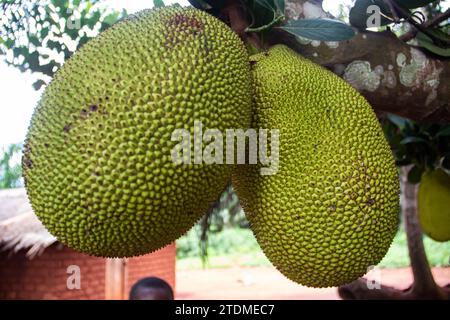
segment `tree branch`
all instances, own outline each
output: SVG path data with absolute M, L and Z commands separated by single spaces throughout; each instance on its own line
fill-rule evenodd
M 387 113 L 392 113 L 421 122 L 429 122 L 450 123 L 450 59 L 440 59 L 405 43 L 390 32 L 359 32 L 353 39 L 337 43 L 333 42 L 302 41 L 282 31 L 273 31 L 269 44 L 284 43 L 318 64 L 325 66 L 351 84 L 366 98 L 378 114 Z M 287 18 L 331 17 L 316 2 L 304 0 L 286 0 L 286 12 Z
M 389 3 L 391 7 L 391 11 L 393 12 L 397 12 L 400 16 L 412 25 L 419 31 L 430 37 L 431 39 L 435 39 L 435 36 L 430 32 L 426 29 L 426 27 L 419 23 L 417 23 L 411 15 L 410 12 L 404 9 L 394 1 L 392 0 L 384 0 L 384 1 Z
M 433 27 L 450 18 L 450 9 L 448 9 L 444 12 L 439 14 L 422 24 L 423 27 L 426 28 Z M 413 28 L 413 29 L 406 33 L 400 36 L 399 39 L 405 42 L 406 42 L 414 38 L 417 34 L 419 30 L 415 28 Z

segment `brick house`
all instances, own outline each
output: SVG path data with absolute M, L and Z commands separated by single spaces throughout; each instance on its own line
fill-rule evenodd
M 170 245 L 156 252 L 138 257 L 123 259 L 107 259 L 94 257 L 77 252 L 63 245 L 47 232 L 32 211 L 24 189 L 13 189 L 9 190 L 0 190 L 0 299 L 127 299 L 131 287 L 138 279 L 149 276 L 156 276 L 166 280 L 175 290 L 175 244 Z

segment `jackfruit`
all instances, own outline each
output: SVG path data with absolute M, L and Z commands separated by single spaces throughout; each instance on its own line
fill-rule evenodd
M 446 172 L 441 169 L 430 171 L 425 171 L 422 176 L 418 191 L 418 205 L 419 221 L 423 232 L 433 239 L 437 241 L 445 242 L 450 240 L 450 177 Z
M 259 245 L 272 264 L 288 278 L 300 284 L 313 287 L 337 286 L 353 281 L 367 272 L 369 266 L 377 264 L 386 253 L 397 231 L 399 211 L 399 185 L 398 174 L 392 154 L 375 115 L 370 106 L 360 94 L 337 76 L 297 54 L 286 46 L 276 45 L 267 51 L 251 56 L 254 88 L 254 128 L 279 129 L 279 144 L 278 148 L 279 156 L 278 172 L 271 175 L 260 175 L 261 165 L 238 165 L 233 175 L 233 184 Z
M 178 129 L 185 129 L 192 139 L 195 130 L 194 122 L 199 121 L 205 130 L 212 128 L 220 130 L 249 127 L 251 119 L 251 77 L 247 51 L 239 38 L 226 24 L 210 15 L 197 9 L 173 6 L 152 10 L 144 10 L 119 22 L 83 46 L 57 73 L 43 94 L 33 115 L 27 136 L 22 163 L 27 192 L 34 211 L 45 227 L 65 245 L 90 255 L 106 257 L 123 257 L 145 254 L 171 243 L 193 226 L 226 186 L 231 178 L 232 166 L 216 164 L 177 164 L 172 156 L 172 150 L 180 141 L 172 141 L 172 133 Z

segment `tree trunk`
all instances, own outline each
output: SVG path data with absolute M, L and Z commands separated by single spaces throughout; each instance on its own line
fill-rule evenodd
M 402 192 L 402 210 L 405 229 L 407 235 L 407 239 L 410 261 L 414 279 L 411 289 L 408 293 L 412 298 L 437 299 L 442 299 L 446 296 L 443 291 L 435 282 L 429 266 L 424 247 L 422 234 L 419 223 L 417 205 L 417 195 L 418 185 L 411 184 L 407 180 L 407 175 L 409 167 L 403 167 L 401 176 Z

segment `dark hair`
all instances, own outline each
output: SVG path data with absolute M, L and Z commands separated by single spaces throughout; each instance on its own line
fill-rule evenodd
M 129 300 L 174 300 L 174 295 L 173 290 L 167 282 L 159 278 L 155 277 L 147 277 L 139 280 L 133 285 L 130 291 Z

